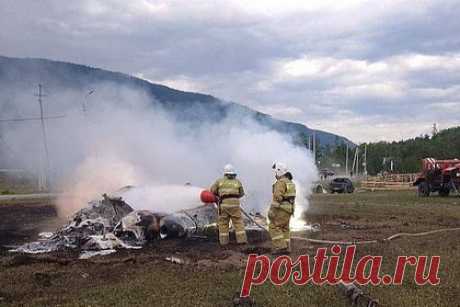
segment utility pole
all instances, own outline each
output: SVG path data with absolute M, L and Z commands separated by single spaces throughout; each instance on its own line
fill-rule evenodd
M 436 136 L 438 134 L 438 130 L 437 125 L 436 123 L 433 123 L 432 130 L 432 137 Z
M 359 145 L 356 149 L 356 176 L 360 175 L 359 174 Z
M 358 157 L 359 147 L 357 146 L 355 150 L 355 154 L 353 160 L 352 171 L 354 175 L 358 175 L 358 169 L 359 171 L 358 164 Z
M 48 147 L 46 129 L 45 124 L 45 120 L 52 119 L 57 119 L 66 117 L 66 115 L 61 115 L 45 116 L 44 113 L 43 99 L 46 95 L 43 94 L 43 87 L 40 83 L 38 86 L 38 94 L 33 95 L 39 98 L 38 99 L 40 110 L 40 116 L 25 117 L 19 118 L 1 118 L 0 123 L 14 123 L 34 121 L 40 121 L 41 125 L 42 139 L 43 141 L 44 155 L 40 155 L 40 169 L 38 179 L 38 189 L 42 191 L 47 189 L 49 184 L 48 175 L 49 177 L 50 165 L 49 152 Z M 16 154 L 12 150 L 12 155 Z M 7 147 L 6 143 L 5 145 L 1 147 Z
M 345 166 L 345 172 L 347 177 L 349 175 L 348 168 L 348 162 L 349 158 L 348 156 L 349 146 L 347 142 L 346 147 L 346 151 Z
M 313 147 L 313 153 L 315 164 L 316 166 L 316 157 L 317 159 L 316 150 L 316 131 L 313 131 L 313 144 L 312 149 Z
M 89 91 L 85 94 L 84 99 L 82 102 L 82 110 L 85 117 L 86 117 L 87 109 L 88 97 L 92 95 L 92 94 L 96 91 L 92 89 L 92 90 Z
M 367 143 L 365 144 L 364 153 L 364 160 L 363 164 L 364 170 L 364 174 L 366 177 L 366 181 L 367 179 Z
M 43 103 L 43 97 L 46 97 L 43 93 L 43 88 L 41 84 L 39 84 L 38 87 L 38 95 L 35 95 L 38 97 L 38 101 L 40 109 L 40 118 L 42 134 L 43 143 L 45 158 L 43 172 L 43 180 L 41 184 L 41 188 L 45 190 L 48 188 L 49 182 L 49 175 L 50 167 L 49 152 L 48 147 L 46 130 Z

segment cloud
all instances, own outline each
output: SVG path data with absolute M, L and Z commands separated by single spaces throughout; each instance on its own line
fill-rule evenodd
M 270 105 L 268 106 L 262 106 L 256 107 L 256 109 L 262 112 L 273 116 L 279 118 L 283 119 L 284 118 L 288 118 L 297 117 L 303 114 L 303 110 L 299 108 L 295 107 L 292 107 L 284 105 Z
M 88 0 L 65 3 L 57 0 L 32 1 L 18 0 L 0 1 L 0 10 L 3 14 L 0 20 L 0 54 L 27 57 L 42 57 L 85 64 L 127 73 L 183 90 L 200 91 L 218 96 L 223 99 L 237 102 L 287 120 L 295 120 L 311 126 L 339 133 L 357 141 L 417 136 L 434 121 L 441 121 L 441 113 L 431 111 L 459 100 L 460 68 L 460 20 L 456 15 L 460 0 L 422 1 L 383 0 L 377 3 L 368 1 L 244 1 L 238 0 L 221 2 L 207 1 L 158 1 Z M 459 120 L 449 113 L 444 115 L 446 124 L 459 125 Z M 385 130 L 374 124 L 376 120 L 385 123 Z
M 184 75 L 179 75 L 172 79 L 162 79 L 152 80 L 145 77 L 143 73 L 138 73 L 134 76 L 145 80 L 152 83 L 157 83 L 179 90 L 191 92 L 206 92 L 208 89 L 205 84 L 201 84 L 191 78 Z

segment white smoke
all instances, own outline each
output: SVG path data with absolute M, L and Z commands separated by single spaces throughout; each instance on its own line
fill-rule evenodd
M 112 194 L 112 196 L 118 196 L 122 197 L 124 201 L 130 205 L 136 210 L 150 210 L 159 213 L 172 213 L 178 209 L 188 209 L 200 206 L 201 204 L 200 195 L 204 188 L 187 185 L 149 185 L 145 186 L 128 187 Z
M 73 91 L 55 91 L 45 99 L 45 110 L 47 115 L 66 114 L 65 118 L 46 121 L 49 146 L 51 169 L 57 187 L 68 194 L 79 196 L 72 201 L 67 197 L 60 200 L 61 211 L 67 214 L 85 205 L 86 201 L 107 192 L 112 192 L 126 185 L 158 186 L 190 183 L 194 186 L 209 187 L 222 173 L 223 166 L 228 162 L 234 165 L 248 195 L 243 199 L 243 207 L 265 212 L 271 201 L 271 189 L 274 177 L 271 167 L 274 162 L 281 161 L 287 164 L 297 183 L 299 193 L 297 215 L 307 208 L 311 184 L 317 177 L 317 171 L 312 158 L 307 150 L 294 145 L 289 137 L 268 129 L 250 120 L 242 121 L 238 114 L 229 115 L 225 118 L 217 118 L 215 123 L 202 124 L 198 127 L 184 124 L 157 107 L 152 106 L 151 99 L 141 92 L 108 84 L 97 84 L 95 93 L 89 96 Z M 3 140 L 14 157 L 14 166 L 36 171 L 40 166 L 40 158 L 44 157 L 39 122 L 9 123 L 2 131 Z M 37 104 L 28 96 L 17 96 L 14 104 L 15 110 L 2 116 L 12 116 L 37 114 Z M 148 208 L 154 211 L 165 206 L 152 201 Z M 168 204 L 170 209 L 180 209 L 184 204 L 180 202 Z M 82 111 L 81 102 L 87 103 L 86 117 Z M 160 194 L 168 191 L 155 190 Z

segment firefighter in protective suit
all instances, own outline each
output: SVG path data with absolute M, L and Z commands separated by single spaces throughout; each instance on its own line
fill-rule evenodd
M 242 214 L 240 208 L 240 198 L 244 196 L 244 190 L 242 184 L 236 177 L 236 173 L 233 166 L 227 163 L 224 168 L 224 177 L 219 179 L 211 186 L 210 191 L 218 197 L 219 201 L 219 215 L 218 219 L 219 239 L 220 245 L 227 245 L 229 242 L 229 223 L 231 219 L 235 232 L 236 240 L 238 244 L 243 244 L 247 243 L 247 239 Z
M 281 163 L 276 163 L 272 166 L 275 172 L 276 181 L 273 185 L 272 189 L 273 197 L 268 215 L 269 221 L 269 231 L 272 241 L 273 253 L 290 253 L 290 237 L 289 224 L 291 216 L 294 214 L 294 210 L 296 193 L 296 189 L 295 185 L 292 181 L 292 175 L 285 164 Z

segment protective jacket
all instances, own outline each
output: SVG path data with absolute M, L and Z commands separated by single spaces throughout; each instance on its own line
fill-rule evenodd
M 293 215 L 294 210 L 296 193 L 296 189 L 295 185 L 292 181 L 285 177 L 282 177 L 273 184 L 272 189 L 273 194 L 272 207 L 279 208 Z
M 221 204 L 228 205 L 232 205 L 239 206 L 240 204 L 239 199 L 244 196 L 244 191 L 243 187 L 241 183 L 238 179 L 234 178 L 223 177 L 217 180 L 211 187 L 211 192 L 215 194 L 220 198 Z
M 244 192 L 242 184 L 238 179 L 226 176 L 223 177 L 219 179 L 211 186 L 210 191 L 219 197 L 220 202 L 219 205 L 219 216 L 218 220 L 219 236 L 219 241 L 221 245 L 227 245 L 229 242 L 229 224 L 231 219 L 235 231 L 235 235 L 237 243 L 247 243 L 247 238 L 245 230 L 244 221 L 241 212 L 239 199 L 244 196 Z

